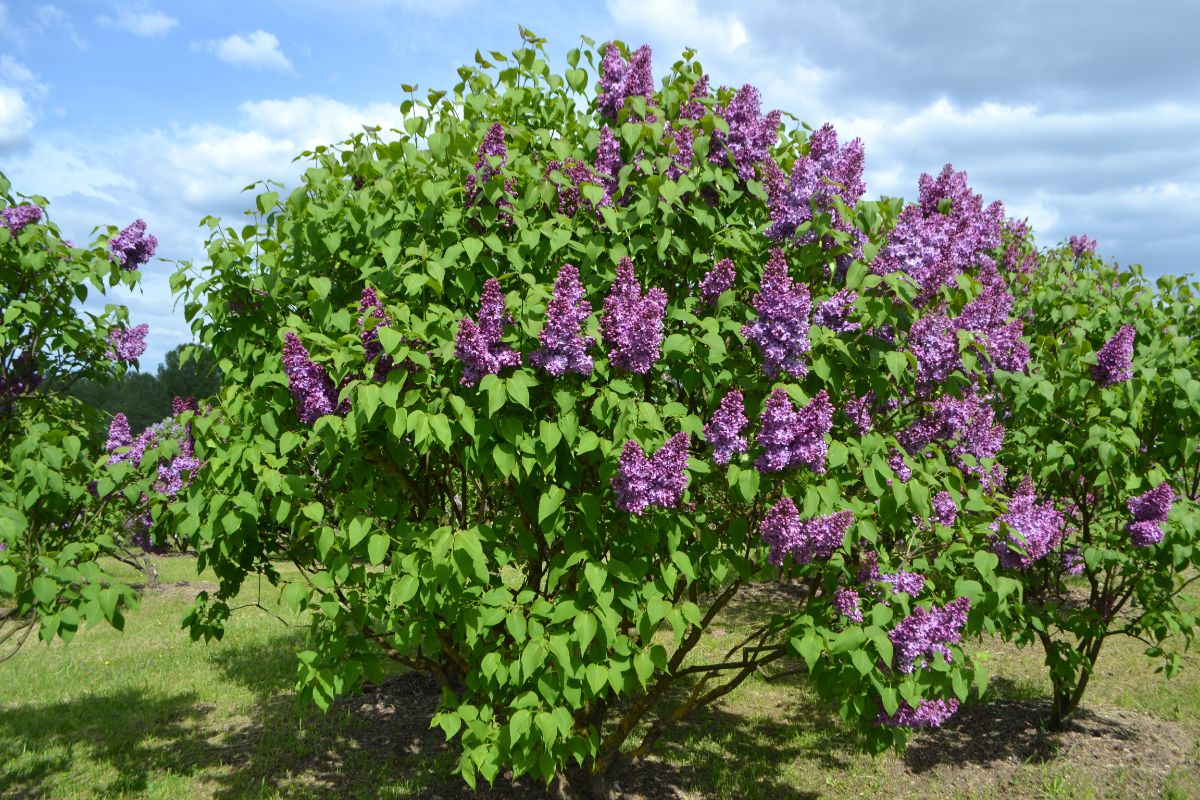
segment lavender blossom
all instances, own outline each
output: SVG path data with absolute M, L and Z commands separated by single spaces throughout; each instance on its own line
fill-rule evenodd
M 833 605 L 836 611 L 850 622 L 863 622 L 863 617 L 859 594 L 855 591 L 845 587 L 839 587 L 834 594 Z
M 744 412 L 743 394 L 739 391 L 731 391 L 724 396 L 712 418 L 703 428 L 705 438 L 713 449 L 714 462 L 723 465 L 728 464 L 734 453 L 745 453 L 748 449 L 748 440 L 741 434 L 748 422 Z
M 881 710 L 876 720 L 877 724 L 888 727 L 938 728 L 958 711 L 960 705 L 957 699 L 952 698 L 944 700 L 921 700 L 915 709 L 902 699 L 895 714 L 889 715 Z
M 148 333 L 149 326 L 143 323 L 128 329 L 113 329 L 109 331 L 107 338 L 110 347 L 109 356 L 115 360 L 129 362 L 134 361 L 144 353 L 146 348 L 145 337 Z
M 636 374 L 647 374 L 659 357 L 663 336 L 662 323 L 668 299 L 664 291 L 656 287 L 652 288 L 643 296 L 630 259 L 622 258 L 616 270 L 616 277 L 603 305 L 604 311 L 600 321 L 602 337 L 609 352 L 609 361 L 616 368 Z
M 775 389 L 768 398 L 762 415 L 756 444 L 764 450 L 754 464 L 762 472 L 777 472 L 790 467 L 805 467 L 817 474 L 824 474 L 828 445 L 824 438 L 831 430 L 833 409 L 826 392 L 822 389 L 798 412 L 784 389 Z
M 159 243 L 156 237 L 145 233 L 146 224 L 142 219 L 137 219 L 110 241 L 110 250 L 111 258 L 127 271 L 137 270 L 141 265 L 147 263 L 154 254 Z
M 311 361 L 308 352 L 299 339 L 294 333 L 288 332 L 285 336 L 283 355 L 283 365 L 289 381 L 289 390 L 297 403 L 297 415 L 302 424 L 311 425 L 322 416 L 335 413 L 337 391 L 325 368 Z
M 597 108 L 602 116 L 615 121 L 629 97 L 642 96 L 648 103 L 652 100 L 654 86 L 651 47 L 643 45 L 633 52 L 627 63 L 614 43 L 607 46 L 601 65 L 600 88 L 597 98 Z
M 941 653 L 949 662 L 951 655 L 948 645 L 958 643 L 961 639 L 961 633 L 970 604 L 969 598 L 961 597 L 939 609 L 935 607 L 929 610 L 918 606 L 888 634 L 894 648 L 896 668 L 901 672 L 908 674 L 919 668 L 924 668 L 935 653 Z
M 28 225 L 38 222 L 42 216 L 42 211 L 38 206 L 31 204 L 24 204 L 0 209 L 0 224 L 8 228 L 13 236 L 17 235 Z
M 672 437 L 651 457 L 647 458 L 640 444 L 633 440 L 627 441 L 620 456 L 617 471 L 611 480 L 612 487 L 617 496 L 616 505 L 618 509 L 640 516 L 647 507 L 676 508 L 681 500 L 688 481 L 686 469 L 690 434 L 680 433 Z
M 733 262 L 727 258 L 716 263 L 705 275 L 702 279 L 699 286 L 700 302 L 715 307 L 718 299 L 723 292 L 731 290 L 734 285 L 736 275 Z
M 548 305 L 546 323 L 539 336 L 540 348 L 530 355 L 530 362 L 556 377 L 560 376 L 569 371 L 582 375 L 590 375 L 593 369 L 593 358 L 586 352 L 596 344 L 594 338 L 581 335 L 582 326 L 591 313 L 591 304 L 583 298 L 584 290 L 576 267 L 568 263 L 560 268 L 554 286 L 552 299 Z
M 776 504 L 764 517 L 759 527 L 760 539 L 770 546 L 769 562 L 779 567 L 789 553 L 797 564 L 808 564 L 815 558 L 827 559 L 843 542 L 846 533 L 854 521 L 853 511 L 843 511 L 809 520 L 801 521 L 792 499 L 785 497 Z
M 788 274 L 788 268 L 782 249 L 774 248 L 764 270 L 759 292 L 750 303 L 758 315 L 756 320 L 743 326 L 742 333 L 757 346 L 763 357 L 763 370 L 768 377 L 775 378 L 782 370 L 797 378 L 806 377 L 808 370 L 804 358 L 810 350 L 809 331 L 809 316 L 811 309 L 811 300 L 808 287 L 801 283 L 793 283 Z
M 1105 388 L 1133 378 L 1132 361 L 1133 357 L 1135 332 L 1132 325 L 1126 324 L 1097 351 L 1097 364 L 1091 367 L 1091 374 L 1094 380 Z
M 747 83 L 738 90 L 726 105 L 715 108 L 714 113 L 726 121 L 729 131 L 714 130 L 712 134 L 709 161 L 717 165 L 727 165 L 731 159 L 739 178 L 744 181 L 751 180 L 755 174 L 755 165 L 769 159 L 769 149 L 777 142 L 781 111 L 772 111 L 764 117 L 761 112 L 761 98 L 758 89 Z
M 833 296 L 819 304 L 813 316 L 813 323 L 839 333 L 846 333 L 856 331 L 861 328 L 861 322 L 850 322 L 848 318 L 853 309 L 858 296 L 854 290 L 843 289 L 837 292 Z
M 1162 541 L 1164 534 L 1162 527 L 1166 522 L 1174 497 L 1172 488 L 1168 483 L 1164 482 L 1141 495 L 1129 498 L 1127 502 L 1127 506 L 1134 519 L 1127 524 L 1126 529 L 1130 533 L 1132 544 L 1136 547 L 1147 547 Z
M 1032 481 L 1026 478 L 1010 501 L 1007 512 L 998 518 L 1012 531 L 1005 538 L 994 541 L 991 549 L 998 555 L 1002 566 L 1008 568 L 1028 569 L 1060 545 L 1064 534 L 1065 519 L 1052 502 L 1037 503 Z M 992 529 L 999 529 L 997 523 Z

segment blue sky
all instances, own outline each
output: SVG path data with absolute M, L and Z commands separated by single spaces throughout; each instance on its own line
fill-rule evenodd
M 843 137 L 861 136 L 866 146 L 868 195 L 915 196 L 917 176 L 952 162 L 987 199 L 1003 201 L 1010 216 L 1028 217 L 1045 245 L 1082 232 L 1099 239 L 1099 252 L 1124 263 L 1141 262 L 1151 274 L 1197 272 L 1200 238 L 1200 57 L 1191 40 L 1200 25 L 1200 4 L 1160 1 L 1138 9 L 1106 0 L 1039 2 L 924 0 L 917 2 L 648 0 L 547 3 L 464 0 L 211 0 L 200 1 L 0 0 L 0 168 L 20 191 L 48 196 L 53 216 L 68 237 L 86 241 L 93 226 L 146 219 L 165 259 L 198 259 L 202 252 L 199 218 L 213 213 L 235 222 L 252 201 L 241 187 L 264 177 L 290 183 L 300 168 L 290 160 L 304 148 L 339 140 L 363 124 L 398 126 L 402 82 L 446 88 L 477 50 L 512 50 L 520 23 L 549 39 L 558 61 L 581 35 L 653 45 L 658 73 L 687 45 L 695 48 L 716 84 L 760 86 L 767 106 L 787 110 L 813 126 L 832 120 Z M 113 296 L 152 328 L 141 369 L 151 372 L 168 349 L 191 338 L 166 284 L 173 265 L 156 261 L 146 268 L 142 291 Z

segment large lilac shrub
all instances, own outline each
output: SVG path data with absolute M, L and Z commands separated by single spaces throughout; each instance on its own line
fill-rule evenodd
M 958 644 L 1008 604 L 1017 581 L 977 566 L 1007 529 L 990 528 L 1006 509 L 994 456 L 1006 432 L 994 408 L 997 375 L 1026 368 L 1002 272 L 1002 215 L 951 168 L 921 179 L 919 204 L 866 200 L 861 168 L 870 146 L 823 129 L 784 128 L 751 87 L 714 90 L 690 55 L 656 76 L 649 47 L 571 50 L 565 74 L 551 72 L 542 41 L 527 33 L 519 51 L 462 69 L 458 85 L 405 103 L 406 130 L 396 138 L 374 130 L 305 154 L 311 165 L 291 194 L 260 193 L 250 227 L 228 228 L 212 218 L 208 263 L 177 274 L 196 333 L 216 354 L 227 383 L 212 414 L 194 420 L 195 456 L 206 463 L 170 510 L 176 525 L 220 579 L 219 590 L 202 596 L 188 621 L 195 636 L 218 636 L 240 585 L 255 572 L 282 583 L 271 561 L 286 556 L 303 574 L 283 595 L 312 618 L 310 644 L 299 656 L 299 686 L 320 705 L 379 677 L 386 658 L 430 674 L 445 687 L 436 723 L 460 746 L 463 778 L 493 780 L 504 767 L 548 781 L 560 773 L 604 795 L 618 769 L 647 752 L 670 724 L 763 671 L 799 662 L 816 690 L 877 749 L 902 741 L 910 728 L 941 723 L 981 680 Z M 747 584 L 768 579 L 794 584 L 797 601 L 764 616 L 751 638 L 726 659 L 699 659 L 695 646 Z
M 998 617 L 1003 634 L 1022 645 L 1035 643 L 1043 649 L 1053 689 L 1048 725 L 1060 728 L 1081 703 L 1106 641 L 1118 635 L 1140 640 L 1169 676 L 1183 666 L 1182 654 L 1194 637 L 1198 619 L 1184 592 L 1200 567 L 1198 488 L 1200 484 L 1200 340 L 1196 337 L 1197 287 L 1167 276 L 1150 285 L 1138 267 L 1119 267 L 1095 256 L 1096 241 L 1080 236 L 1012 272 L 1017 311 L 1026 322 L 1030 356 L 1028 371 L 995 376 L 1008 433 L 996 454 L 1008 469 L 1006 480 L 1015 496 L 994 526 L 988 566 L 1020 582 L 1021 591 L 1007 616 Z

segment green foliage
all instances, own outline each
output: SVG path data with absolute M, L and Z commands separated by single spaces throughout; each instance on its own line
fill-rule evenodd
M 1021 644 L 1040 642 L 1056 693 L 1052 723 L 1057 725 L 1079 705 L 1105 640 L 1117 634 L 1138 638 L 1169 676 L 1178 670 L 1196 631 L 1197 618 L 1179 598 L 1200 565 L 1197 506 L 1200 479 L 1200 340 L 1196 338 L 1197 287 L 1183 279 L 1164 277 L 1151 287 L 1136 268 L 1120 269 L 1086 253 L 1076 257 L 1068 247 L 1045 252 L 1019 296 L 1033 355 L 1027 375 L 1005 375 L 998 383 L 1008 411 L 1009 430 L 1001 459 L 1017 479 L 1029 475 L 1040 497 L 1053 501 L 1066 514 L 1067 532 L 1058 549 L 1027 570 L 1007 570 L 1024 584 L 1023 598 L 1001 631 Z M 1173 488 L 1175 498 L 1161 543 L 1136 547 L 1126 527 L 1132 518 L 1127 502 L 1166 481 Z M 1107 387 L 1091 375 L 1100 348 L 1126 323 L 1135 329 L 1132 378 Z M 1076 550 L 1083 563 L 1079 578 L 1064 574 L 1061 553 Z
M 616 125 L 623 162 L 611 206 L 585 181 L 580 212 L 560 214 L 554 160 L 593 161 L 600 134 L 589 85 L 599 60 L 594 50 L 572 50 L 566 77 L 551 73 L 541 41 L 527 34 L 525 47 L 461 69 L 454 89 L 404 102 L 405 130 L 385 139 L 376 129 L 303 154 L 310 164 L 294 192 L 263 184 L 250 223 L 239 230 L 210 217 L 209 263 L 174 275 L 198 339 L 211 348 L 226 379 L 213 414 L 194 422 L 197 453 L 208 465 L 170 514 L 221 582 L 186 618 L 195 638 L 220 637 L 239 588 L 254 573 L 284 584 L 283 597 L 313 620 L 308 648 L 299 654 L 299 688 L 320 707 L 380 676 L 385 658 L 431 673 L 445 686 L 436 724 L 462 747 L 462 777 L 492 781 L 504 767 L 548 781 L 576 763 L 599 782 L 626 758 L 642 756 L 669 724 L 731 690 L 753 673 L 790 660 L 807 668 L 812 685 L 875 750 L 903 740 L 904 730 L 877 725 L 877 715 L 926 698 L 964 697 L 983 680 L 956 646 L 908 675 L 894 669 L 890 630 L 911 611 L 967 594 L 974 604 L 967 628 L 975 632 L 1012 601 L 1017 584 L 974 551 L 995 513 L 995 500 L 935 446 L 915 461 L 906 483 L 887 465 L 899 432 L 925 412 L 926 399 L 877 414 L 874 430 L 860 435 L 838 410 L 825 472 L 760 473 L 749 456 L 717 466 L 701 430 L 727 391 L 743 390 L 752 432 L 770 390 L 783 386 L 798 405 L 825 389 L 837 409 L 872 390 L 880 400 L 917 397 L 906 332 L 922 311 L 902 277 L 873 275 L 829 213 L 805 223 L 812 240 L 787 251 L 792 276 L 812 287 L 814 304 L 844 287 L 861 293 L 853 311 L 863 330 L 846 336 L 814 326 L 807 378 L 772 382 L 742 331 L 770 247 L 764 187 L 700 156 L 676 181 L 667 176 L 678 147 L 661 120 L 674 119 L 703 70 L 689 55 L 675 64 L 651 106 L 634 97 Z M 576 264 L 592 309 L 599 310 L 620 258 L 631 257 L 642 285 L 662 287 L 669 297 L 662 357 L 647 376 L 617 372 L 599 350 L 592 375 L 555 378 L 527 364 L 463 387 L 453 339 L 462 319 L 476 314 L 484 280 L 498 279 L 514 322 L 505 340 L 524 354 L 536 349 L 557 269 Z M 620 451 L 631 438 L 652 451 L 679 431 L 693 436 L 684 506 L 633 515 L 617 510 L 611 485 Z M 830 559 L 772 567 L 757 529 L 765 513 L 786 495 L 807 519 L 849 509 L 856 525 Z M 751 635 L 721 660 L 694 659 L 695 645 L 736 592 L 765 579 L 792 584 L 797 602 L 764 614 Z M 350 408 L 302 426 L 281 357 L 285 332 L 296 334 Z M 864 598 L 864 623 L 848 622 L 831 604 L 836 588 L 853 583 L 867 553 L 878 553 L 880 569 L 916 569 L 928 579 L 919 601 L 902 594 Z M 377 290 L 390 319 L 377 338 L 396 367 L 378 382 L 364 356 L 360 293 Z M 882 200 L 839 211 L 864 235 L 866 260 L 877 253 L 903 204 Z M 463 196 L 486 130 L 502 121 L 508 156 L 471 204 Z M 734 261 L 739 281 L 711 310 L 692 296 L 704 273 L 726 256 Z M 930 496 L 947 489 L 962 509 L 953 528 L 930 522 Z M 713 131 L 728 129 L 707 100 L 694 129 L 696 154 L 706 154 Z M 807 149 L 805 131 L 786 131 L 771 155 L 786 169 Z M 959 306 L 981 289 L 966 276 L 941 295 Z M 963 391 L 978 376 L 973 368 L 951 375 L 944 390 Z M 280 557 L 295 564 L 304 578 L 284 582 L 271 563 Z M 585 332 L 598 337 L 597 313 Z
M 0 658 L 10 657 L 35 629 L 46 642 L 58 637 L 68 641 L 86 623 L 106 621 L 119 628 L 123 623 L 122 609 L 135 598 L 131 588 L 105 574 L 97 560 L 104 555 L 128 555 L 117 539 L 123 522 L 145 485 L 125 467 L 109 471 L 97 458 L 104 442 L 93 435 L 100 424 L 94 411 L 65 392 L 72 380 L 81 379 L 102 383 L 120 376 L 126 367 L 108 357 L 107 331 L 127 321 L 126 308 L 110 305 L 99 315 L 79 310 L 89 291 L 136 284 L 140 273 L 123 271 L 109 257 L 107 242 L 115 227 L 86 248 L 63 241 L 56 226 L 44 216 L 16 233 L 0 224 L 0 423 L 0 648 Z M 5 207 L 20 205 L 0 173 L 0 199 Z M 36 196 L 26 200 L 45 210 L 48 201 Z

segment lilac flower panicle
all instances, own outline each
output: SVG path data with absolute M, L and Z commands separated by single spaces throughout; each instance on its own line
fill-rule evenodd
M 113 329 L 109 331 L 107 339 L 110 347 L 110 356 L 116 360 L 128 362 L 136 360 L 144 353 L 146 348 L 145 337 L 149 331 L 149 326 L 143 323 L 128 329 Z
M 983 291 L 966 306 L 954 322 L 956 329 L 973 331 L 983 342 L 984 358 L 981 366 L 989 373 L 994 369 L 1015 372 L 1023 371 L 1029 360 L 1028 346 L 1022 341 L 1023 321 L 1011 319 L 1013 299 L 997 269 L 993 265 L 981 270 L 981 275 L 987 282 Z
M 1136 547 L 1147 547 L 1161 542 L 1164 535 L 1162 526 L 1166 523 L 1174 498 L 1173 489 L 1166 481 L 1139 496 L 1131 497 L 1127 500 L 1127 506 L 1134 519 L 1125 526 L 1131 537 L 1131 542 Z
M 902 699 L 895 714 L 888 716 L 882 709 L 876 720 L 877 724 L 888 727 L 938 728 L 958 711 L 960 704 L 956 698 L 941 700 L 921 700 L 915 709 Z
M 672 437 L 649 459 L 639 443 L 633 440 L 627 441 L 620 455 L 617 472 L 610 481 L 617 498 L 615 503 L 618 509 L 640 516 L 648 506 L 675 508 L 680 502 L 687 484 L 686 468 L 690 434 L 680 433 Z
M 502 171 L 507 164 L 507 151 L 505 141 L 505 132 L 502 123 L 496 122 L 491 125 L 486 132 L 478 150 L 473 173 L 467 176 L 464 185 L 464 197 L 467 208 L 475 206 L 478 201 L 483 186 Z M 511 214 L 512 202 L 506 198 L 499 198 L 496 204 L 499 211 L 498 217 L 504 227 L 510 227 L 514 222 Z M 504 193 L 510 197 L 515 197 L 516 191 L 515 178 L 507 178 L 504 183 Z M 493 167 L 492 158 L 498 159 L 498 163 Z
M 801 283 L 793 283 L 788 274 L 788 268 L 782 249 L 774 248 L 764 270 L 759 292 L 751 302 L 758 319 L 743 326 L 742 333 L 757 346 L 763 358 L 763 369 L 768 377 L 775 378 L 781 371 L 797 378 L 806 377 L 808 370 L 805 358 L 810 349 L 809 324 L 811 301 L 808 287 Z
M 497 280 L 490 277 L 484 284 L 477 323 L 468 316 L 461 319 L 455 340 L 455 357 L 464 365 L 460 385 L 475 386 L 486 374 L 497 374 L 506 367 L 520 366 L 522 356 L 502 341 L 505 325 L 510 323 L 511 319 L 504 309 L 504 298 Z
M 833 602 L 834 608 L 850 622 L 863 622 L 863 616 L 859 594 L 855 591 L 845 587 L 840 587 L 836 590 Z
M 1135 333 L 1132 325 L 1126 324 L 1097 351 L 1097 364 L 1091 367 L 1091 374 L 1094 380 L 1102 386 L 1107 387 L 1133 378 L 1132 360 L 1134 353 L 1134 343 Z
M 700 301 L 710 306 L 715 306 L 721 294 L 732 289 L 734 285 L 736 275 L 733 262 L 727 258 L 718 262 L 705 274 L 699 285 Z
M 361 315 L 358 322 L 361 329 L 360 338 L 364 351 L 364 359 L 367 364 L 375 363 L 373 376 L 375 381 L 383 381 L 394 366 L 392 357 L 383 354 L 383 347 L 379 340 L 379 328 L 390 327 L 391 321 L 375 291 L 369 287 L 363 288 L 358 309 Z
M 969 598 L 961 597 L 940 608 L 926 609 L 918 606 L 888 634 L 894 648 L 896 668 L 907 674 L 928 665 L 930 658 L 939 653 L 949 660 L 952 654 L 948 646 L 959 642 L 970 604 Z
M 764 517 L 759 527 L 760 539 L 770 547 L 769 562 L 779 567 L 789 554 L 798 564 L 808 564 L 815 558 L 827 559 L 842 545 L 846 533 L 854 522 L 853 512 L 846 511 L 802 521 L 792 500 L 784 496 Z
M 721 401 L 718 408 L 710 420 L 703 428 L 705 437 L 713 450 L 714 462 L 723 465 L 728 464 L 734 453 L 745 453 L 748 449 L 748 441 L 742 433 L 748 422 L 744 412 L 744 404 L 742 392 L 734 390 L 726 394 Z
M 652 69 L 652 51 L 648 45 L 643 45 L 633 52 L 627 63 L 614 43 L 607 46 L 601 63 L 600 88 L 596 101 L 598 110 L 602 116 L 615 121 L 628 98 L 636 96 L 644 97 L 648 103 L 652 100 L 654 85 Z
M 142 219 L 138 219 L 110 240 L 110 252 L 112 259 L 118 263 L 122 269 L 133 271 L 149 261 L 156 251 L 158 241 L 156 237 L 145 233 L 146 224 Z
M 725 120 L 729 129 L 728 133 L 713 129 L 709 162 L 724 166 L 731 158 L 740 179 L 746 181 L 755 177 L 755 165 L 769 159 L 769 149 L 776 143 L 781 115 L 780 111 L 772 111 L 764 117 L 761 112 L 761 97 L 757 87 L 747 84 L 736 92 L 727 104 L 714 109 L 715 114 Z
M 19 233 L 28 225 L 38 222 L 42 216 L 42 211 L 38 206 L 31 204 L 24 204 L 0 209 L 0 224 L 9 229 L 13 236 Z
M 548 178 L 558 172 L 567 182 L 555 181 L 558 197 L 558 211 L 565 216 L 572 217 L 583 207 L 589 208 L 598 218 L 602 219 L 599 208 L 611 205 L 612 197 L 609 177 L 600 174 L 587 163 L 569 159 L 565 161 L 554 160 L 549 162 L 546 169 L 546 174 Z M 604 194 L 599 202 L 595 204 L 584 195 L 582 188 L 584 184 L 594 184 L 604 189 Z
M 897 476 L 901 483 L 906 483 L 912 478 L 912 470 L 901 452 L 894 450 L 889 454 L 888 463 Z
M 925 577 L 917 573 L 900 570 L 893 573 L 885 573 L 879 574 L 877 580 L 880 582 L 889 584 L 893 593 L 902 593 L 914 598 L 919 596 L 925 585 Z
M 756 443 L 764 451 L 755 461 L 756 468 L 764 472 L 777 472 L 792 467 L 804 467 L 818 474 L 824 474 L 828 445 L 824 438 L 831 431 L 833 409 L 826 392 L 822 390 L 800 410 L 796 410 L 784 389 L 775 389 L 765 404 Z
M 934 519 L 937 523 L 947 527 L 953 527 L 957 519 L 958 511 L 958 507 L 949 491 L 941 490 L 933 497 L 932 504 L 934 513 L 933 515 Z
M 1080 548 L 1076 546 L 1072 546 L 1062 551 L 1060 565 L 1062 571 L 1068 575 L 1077 576 L 1083 573 L 1085 567 L 1085 563 Z
M 647 374 L 660 355 L 663 336 L 662 323 L 668 299 L 664 291 L 656 287 L 652 288 L 643 296 L 630 259 L 622 258 L 617 268 L 615 280 L 603 304 L 604 311 L 600 321 L 603 341 L 608 349 L 610 363 L 618 369 L 637 374 Z
M 800 225 L 813 219 L 814 214 L 829 215 L 834 229 L 855 237 L 854 253 L 861 253 L 861 234 L 837 212 L 835 199 L 839 199 L 852 209 L 867 189 L 863 180 L 864 153 L 862 141 L 857 138 L 839 147 L 837 133 L 831 124 L 827 123 L 812 134 L 807 153 L 794 161 L 790 177 L 785 175 L 773 160 L 766 160 L 765 185 L 772 224 L 765 234 L 774 242 L 792 239 Z M 815 241 L 816 234 L 810 232 L 795 238 L 797 245 Z M 820 243 L 827 250 L 834 243 L 831 239 Z
M 944 314 L 936 313 L 922 318 L 913 323 L 910 329 L 909 349 L 917 359 L 917 380 L 918 392 L 924 395 L 932 394 L 951 374 L 962 367 L 958 346 L 956 328 Z
M 1064 534 L 1065 519 L 1050 501 L 1037 503 L 1034 489 L 1030 480 L 1026 479 L 1010 500 L 1008 510 L 999 519 L 1005 523 L 1012 532 L 1003 539 L 997 539 L 991 548 L 999 557 L 1001 565 L 1006 568 L 1028 569 L 1060 545 Z
M 871 411 L 877 400 L 873 390 L 861 396 L 855 397 L 845 403 L 844 410 L 858 434 L 865 435 L 873 429 L 873 424 Z
M 130 446 L 133 440 L 128 420 L 125 414 L 117 413 L 111 421 L 105 448 L 107 452 L 111 453 L 120 448 Z
M 813 323 L 839 333 L 845 333 L 857 331 L 861 328 L 861 323 L 850 321 L 849 316 L 852 311 L 858 296 L 856 291 L 844 289 L 837 292 L 833 296 L 819 304 L 813 316 Z
M 1088 237 L 1086 234 L 1080 235 L 1072 235 L 1069 240 L 1069 246 L 1074 256 L 1078 258 L 1087 253 L 1094 253 L 1097 245 L 1097 241 Z
M 610 200 L 615 195 L 619 182 L 619 174 L 623 166 L 620 144 L 610 128 L 606 125 L 601 127 L 599 140 L 595 157 L 594 170 L 603 179 L 606 192 L 606 200 Z
M 584 289 L 579 279 L 578 268 L 568 264 L 561 267 L 556 278 L 551 301 L 548 305 L 546 323 L 539 336 L 540 348 L 530 355 L 530 362 L 556 377 L 571 372 L 581 375 L 590 375 L 594 366 L 592 357 L 587 351 L 596 344 L 594 338 L 581 335 L 582 326 L 591 313 L 591 304 L 584 298 Z
M 298 418 L 304 425 L 311 425 L 322 416 L 335 413 L 338 392 L 324 367 L 311 361 L 308 352 L 299 339 L 294 333 L 288 332 L 285 336 L 283 355 L 284 368 L 289 380 L 289 390 L 296 400 Z

